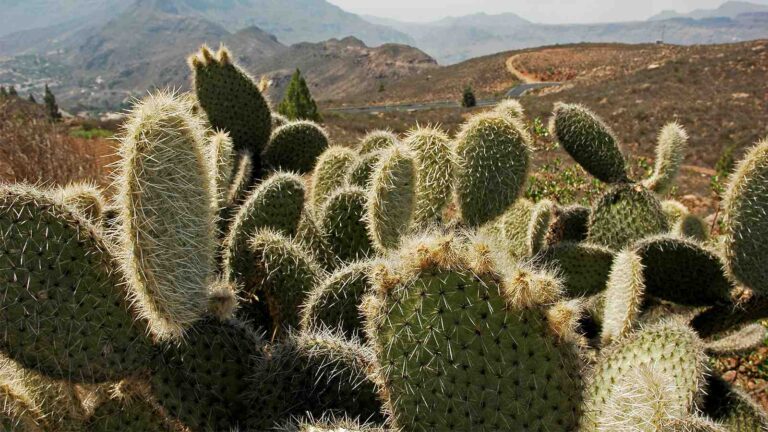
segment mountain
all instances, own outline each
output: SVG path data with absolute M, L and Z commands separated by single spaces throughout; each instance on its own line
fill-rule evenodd
M 96 22 L 111 18 L 122 11 L 130 3 L 123 0 L 0 0 L 0 37 L 25 30 L 54 27 L 59 25 L 76 26 L 89 22 Z
M 764 5 L 740 1 L 729 1 L 714 9 L 698 9 L 686 14 L 682 14 L 672 10 L 667 10 L 649 18 L 649 21 L 657 21 L 684 18 L 698 20 L 712 18 L 736 18 L 740 15 L 744 14 L 763 13 L 768 12 L 768 5 Z

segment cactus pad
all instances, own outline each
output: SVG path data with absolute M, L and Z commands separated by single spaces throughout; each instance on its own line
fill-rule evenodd
M 656 157 L 654 170 L 652 176 L 643 183 L 647 188 L 661 195 L 669 193 L 673 186 L 683 161 L 688 142 L 688 136 L 686 132 L 679 123 L 674 122 L 665 126 L 660 133 L 656 150 Z
M 347 148 L 338 146 L 332 146 L 323 153 L 318 160 L 312 177 L 311 196 L 311 202 L 315 211 L 319 211 L 334 192 L 346 185 L 346 176 L 349 171 L 357 160 L 357 155 L 351 150 Z
M 395 134 L 389 131 L 378 130 L 380 131 L 373 131 L 367 134 L 361 141 L 359 145 L 359 153 L 362 155 L 386 149 L 390 147 L 398 144 L 398 140 Z
M 370 240 L 366 222 L 367 212 L 367 195 L 362 189 L 351 187 L 338 190 L 330 197 L 320 213 L 319 225 L 331 249 L 342 262 L 349 262 L 365 258 L 374 254 L 372 241 Z
M 74 183 L 60 190 L 57 197 L 66 205 L 70 205 L 80 212 L 90 221 L 98 225 L 101 223 L 101 217 L 106 205 L 101 189 L 94 184 L 86 183 Z
M 404 144 L 414 152 L 416 158 L 418 175 L 414 220 L 417 225 L 426 226 L 442 221 L 442 210 L 449 204 L 452 194 L 455 165 L 449 137 L 438 128 L 417 128 L 407 134 Z
M 381 158 L 384 151 L 378 151 L 363 155 L 353 164 L 347 174 L 346 181 L 349 186 L 354 186 L 366 189 L 370 183 L 376 168 Z
M 273 132 L 269 143 L 262 153 L 262 158 L 266 167 L 276 170 L 294 171 L 302 174 L 312 172 L 318 157 L 329 147 L 329 139 L 324 130 L 314 122 L 303 121 L 286 124 Z
M 547 248 L 541 254 L 541 262 L 548 265 L 555 265 L 563 276 L 566 296 L 570 298 L 575 298 L 597 294 L 605 290 L 607 285 L 609 275 L 614 258 L 613 252 L 603 247 L 585 243 L 562 242 Z
M 580 242 L 587 239 L 588 233 L 589 220 L 591 213 L 591 208 L 578 205 L 572 205 L 564 208 L 557 208 L 555 212 L 555 217 L 547 237 L 547 243 L 551 245 L 561 242 Z
M 413 155 L 408 149 L 398 146 L 394 146 L 384 154 L 376 168 L 369 190 L 367 202 L 367 220 L 370 237 L 379 251 L 397 247 L 401 238 L 411 228 L 416 200 L 416 187 L 418 180 L 416 165 Z

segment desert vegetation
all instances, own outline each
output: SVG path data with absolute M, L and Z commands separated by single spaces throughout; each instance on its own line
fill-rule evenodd
M 717 373 L 730 356 L 763 347 L 766 331 L 759 321 L 768 318 L 768 220 L 768 141 L 759 140 L 734 164 L 723 163 L 722 204 L 708 222 L 672 196 L 691 141 L 701 132 L 671 119 L 658 130 L 653 157 L 640 159 L 624 146 L 610 123 L 579 103 L 555 103 L 546 115 L 530 116 L 518 101 L 507 100 L 497 106 L 454 114 L 455 126 L 447 129 L 434 122 L 356 131 L 344 145 L 334 144 L 332 131 L 345 117 L 330 115 L 330 132 L 316 122 L 275 115 L 255 80 L 240 68 L 226 47 L 215 52 L 205 47 L 189 59 L 193 93 L 156 92 L 135 103 L 118 137 L 111 173 L 102 172 L 103 132 L 64 134 L 42 108 L 13 97 L 0 120 L 1 139 L 13 139 L 0 192 L 0 275 L 5 289 L 0 301 L 0 423 L 4 429 L 26 431 L 351 431 L 733 431 L 759 431 L 768 427 L 768 416 L 750 395 Z M 78 182 L 110 177 L 110 186 Z M 78 131 L 100 131 L 82 123 Z

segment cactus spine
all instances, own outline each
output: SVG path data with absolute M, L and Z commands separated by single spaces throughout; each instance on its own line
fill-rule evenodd
M 101 224 L 101 219 L 106 204 L 100 188 L 94 184 L 81 182 L 69 185 L 58 192 L 58 198 L 66 205 L 70 205 L 83 214 L 88 220 L 97 225 Z

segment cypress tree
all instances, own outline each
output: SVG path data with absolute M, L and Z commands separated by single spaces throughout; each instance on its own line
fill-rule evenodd
M 46 83 L 45 90 L 44 101 L 49 117 L 52 121 L 57 121 L 61 120 L 62 116 L 59 110 L 55 97 Z
M 464 90 L 462 98 L 462 107 L 468 108 L 475 107 L 477 104 L 475 95 L 471 86 L 467 86 Z
M 8 93 L 5 87 L 4 86 L 0 86 L 0 97 L 4 98 L 7 97 L 8 97 Z
M 309 120 L 317 122 L 321 121 L 317 106 L 311 95 L 309 88 L 299 69 L 297 69 L 293 75 L 286 91 L 285 97 L 278 107 L 278 112 L 283 115 L 292 120 Z
M 36 104 L 37 104 L 37 102 L 33 94 L 31 93 L 30 93 L 28 98 L 29 102 Z

